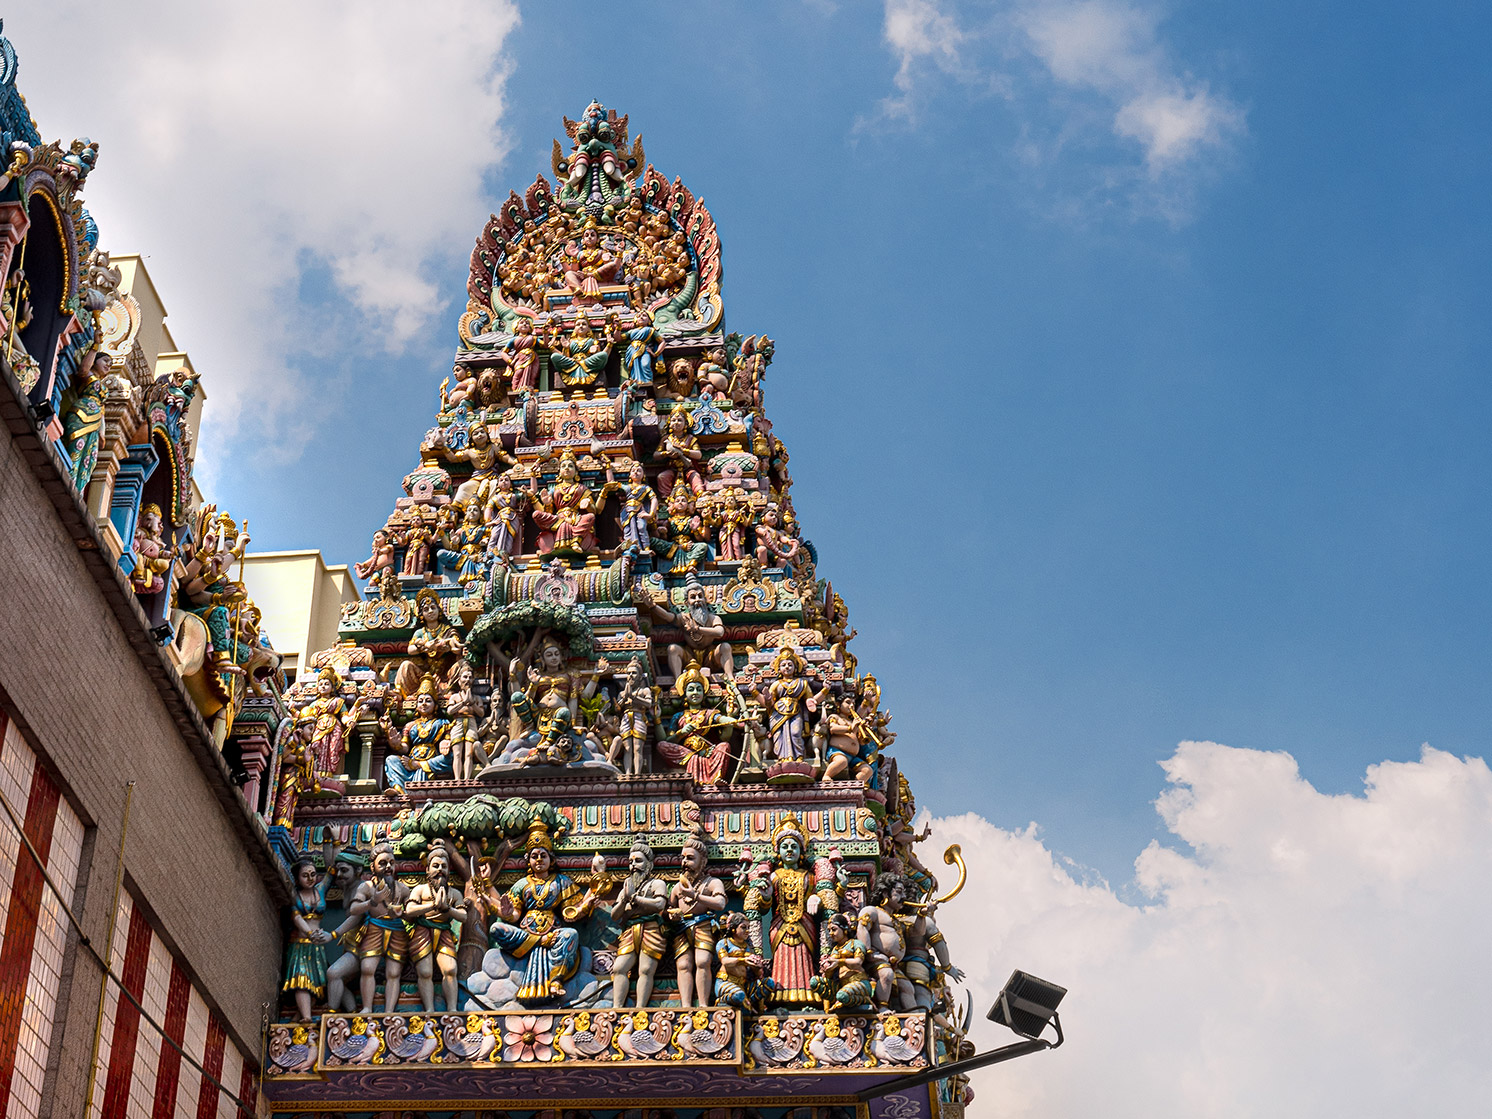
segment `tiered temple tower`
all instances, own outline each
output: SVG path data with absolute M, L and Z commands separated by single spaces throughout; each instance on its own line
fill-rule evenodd
M 876 680 L 856 663 L 844 604 L 822 578 L 794 510 L 787 451 L 762 409 L 773 341 L 725 331 L 719 236 L 704 202 L 648 165 L 626 117 L 592 103 L 553 148 L 553 183 L 541 175 L 487 223 L 474 250 L 456 357 L 414 465 L 359 571 L 377 592 L 343 610 L 339 645 L 316 654 L 291 690 L 275 746 L 271 835 L 297 880 L 282 1005 L 268 1032 L 265 1095 L 272 1111 L 590 1113 L 751 1116 L 852 1114 L 856 1092 L 957 1056 L 964 1043 L 948 951 L 934 920 L 939 885 L 916 856 L 912 796 L 891 752 L 895 738 Z M 962 1081 L 899 1092 L 873 1114 L 961 1114 Z

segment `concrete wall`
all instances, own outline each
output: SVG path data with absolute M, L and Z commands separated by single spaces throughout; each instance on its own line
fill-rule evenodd
M 0 699 L 88 829 L 78 894 L 72 901 L 88 935 L 101 948 L 106 940 L 126 781 L 137 781 L 125 857 L 126 881 L 242 1049 L 257 1052 L 261 1005 L 275 999 L 281 955 L 281 918 L 265 879 L 264 854 L 245 845 L 245 820 L 230 815 L 239 805 L 225 802 L 220 778 L 186 737 L 162 690 L 159 664 L 148 669 L 138 640 L 108 601 L 93 568 L 99 557 L 88 526 L 66 528 L 41 449 L 18 443 L 14 427 L 0 426 Z M 79 1115 L 99 999 L 98 971 L 74 951 L 73 979 L 61 993 L 53 1050 L 56 1070 L 51 1115 Z
M 342 605 L 362 599 L 347 565 L 327 566 L 318 550 L 248 554 L 244 563 L 243 581 L 263 616 L 262 630 L 269 635 L 276 651 L 286 656 L 286 674 L 293 677 L 292 662 L 296 671 L 305 670 L 309 654 L 335 646 Z

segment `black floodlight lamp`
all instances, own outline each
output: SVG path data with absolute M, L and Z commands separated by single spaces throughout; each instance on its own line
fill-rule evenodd
M 1063 1039 L 1057 1007 L 1067 992 L 1065 988 L 1041 979 L 1017 969 L 1012 974 L 988 1013 L 988 1019 L 1006 1027 L 1025 1038 L 1038 1039 L 1049 1023 L 1054 1025 L 1058 1039 L 1049 1046 L 1054 1048 L 1062 1044 Z
M 889 1081 L 857 1093 L 857 1099 L 863 1102 L 905 1089 L 947 1078 L 1030 1054 L 1059 1047 L 1064 1040 L 1056 1008 L 1067 992 L 1065 988 L 1018 970 L 1010 978 L 987 1015 L 990 1020 L 1007 1027 L 1021 1036 L 1023 1040 L 977 1055 Z M 1039 1036 L 1051 1024 L 1056 1032 L 1056 1041 L 1049 1041 Z

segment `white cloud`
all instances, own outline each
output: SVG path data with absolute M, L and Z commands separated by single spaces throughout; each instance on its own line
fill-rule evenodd
M 912 119 L 920 86 L 930 68 L 957 77 L 965 86 L 999 91 L 1015 114 L 1021 131 L 1020 157 L 1028 163 L 1053 160 L 1089 131 L 1089 117 L 1104 121 L 1109 141 L 1138 146 L 1150 206 L 1175 219 L 1184 217 L 1184 193 L 1176 186 L 1183 173 L 1209 153 L 1223 150 L 1244 128 L 1244 111 L 1180 68 L 1159 36 L 1160 10 L 1155 4 L 1132 4 L 1117 0 L 1010 0 L 973 11 L 951 0 L 885 0 L 883 36 L 897 61 L 896 94 L 881 101 L 884 116 Z M 1097 177 L 1133 188 L 1134 177 L 1108 167 Z M 1032 137 L 1051 136 L 1044 144 Z
M 1067 1046 L 975 1074 L 974 1117 L 1195 1117 L 1442 1116 L 1481 1114 L 1492 1097 L 1492 972 L 1485 959 L 1492 917 L 1492 773 L 1481 759 L 1462 759 L 1426 747 L 1419 761 L 1371 766 L 1363 796 L 1324 796 L 1303 780 L 1289 755 L 1186 742 L 1164 765 L 1169 785 L 1156 804 L 1178 846 L 1151 845 L 1135 860 L 1137 905 L 1053 856 L 1031 828 L 1008 833 L 973 815 L 935 820 L 932 846 L 960 841 L 970 862 L 971 887 L 939 917 L 976 996 L 976 1039 L 981 1051 L 1014 1038 L 981 1019 L 1011 969 L 1019 967 L 1071 988 L 1063 1006 Z
M 314 425 L 308 407 L 336 405 L 324 386 L 300 381 L 286 365 L 286 350 L 328 350 L 330 327 L 343 331 L 339 347 L 397 351 L 429 323 L 441 297 L 428 279 L 437 256 L 465 256 L 488 211 L 482 177 L 503 155 L 504 42 L 519 18 L 513 4 L 470 0 L 424 6 L 381 0 L 308 4 L 285 0 L 238 6 L 157 0 L 89 12 L 90 59 L 80 65 L 73 14 L 54 4 L 33 3 L 6 13 L 6 31 L 21 56 L 20 82 L 45 137 L 87 134 L 101 143 L 100 163 L 84 194 L 102 230 L 102 246 L 116 252 L 142 251 L 169 310 L 171 330 L 203 373 L 218 438 L 232 431 L 293 453 Z M 312 320 L 296 291 L 311 270 L 331 276 L 352 309 L 334 324 Z

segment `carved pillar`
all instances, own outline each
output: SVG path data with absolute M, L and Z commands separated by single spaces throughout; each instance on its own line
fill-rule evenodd
M 237 739 L 240 749 L 240 763 L 249 776 L 242 790 L 246 800 L 252 810 L 262 814 L 264 810 L 260 803 L 262 778 L 271 757 L 271 744 L 266 736 L 256 731 Z
M 104 529 L 106 538 L 117 545 L 116 555 L 128 550 L 132 544 L 133 525 L 130 536 L 124 536 L 112 519 L 114 489 L 119 472 L 129 452 L 128 439 L 140 426 L 142 416 L 133 399 L 134 391 L 132 387 L 122 392 L 111 391 L 104 403 L 104 417 L 98 459 L 85 491 L 87 507 Z
M 136 560 L 131 551 L 144 485 L 158 464 L 158 456 L 151 442 L 129 446 L 115 473 L 109 497 L 108 518 L 110 524 L 123 543 L 126 550 L 120 559 L 120 566 L 126 575 L 133 573 Z

